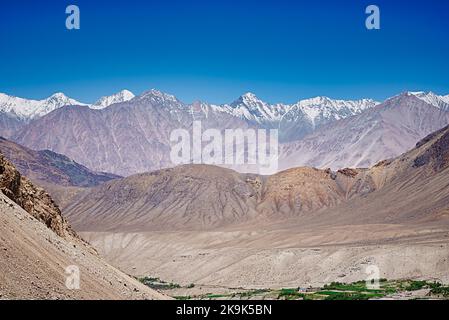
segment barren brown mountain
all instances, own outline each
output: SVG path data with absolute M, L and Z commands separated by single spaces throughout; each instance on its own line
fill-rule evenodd
M 449 249 L 449 126 L 423 139 L 410 151 L 397 158 L 383 161 L 368 169 L 321 170 L 310 168 L 295 168 L 268 177 L 240 174 L 230 170 L 208 166 L 185 166 L 108 182 L 80 196 L 66 211 L 69 221 L 113 263 L 134 274 L 156 276 L 172 281 L 217 286 L 274 287 L 322 284 L 331 281 L 351 281 L 365 279 L 367 265 L 378 266 L 382 276 L 388 278 L 427 278 L 448 281 Z
M 82 191 L 86 187 L 96 186 L 106 181 L 121 177 L 113 174 L 95 172 L 76 162 L 63 155 L 47 150 L 35 151 L 0 137 L 0 152 L 4 154 L 6 158 L 12 162 L 19 172 L 31 180 L 34 184 L 44 188 L 57 203 L 62 208 L 69 202 L 73 196 Z
M 164 299 L 163 295 L 151 290 L 115 268 L 102 261 L 94 249 L 80 238 L 69 226 L 48 194 L 42 189 L 35 187 L 24 177 L 0 153 L 0 299 Z M 80 275 L 80 290 L 71 290 L 66 287 L 66 269 L 69 265 L 79 267 Z
M 213 166 L 197 165 L 186 165 L 112 181 L 81 194 L 67 210 L 67 214 L 77 227 L 105 230 L 121 229 L 126 226 L 129 230 L 168 229 L 207 229 L 238 224 L 255 219 L 262 221 L 278 220 L 282 218 L 301 217 L 308 219 L 307 212 L 316 212 L 328 208 L 334 208 L 345 203 L 382 195 L 383 188 L 392 188 L 398 184 L 411 184 L 420 191 L 420 197 L 433 191 L 430 185 L 424 188 L 423 181 L 439 179 L 441 172 L 429 173 L 428 168 L 436 155 L 432 150 L 437 149 L 437 144 L 428 145 L 432 140 L 427 143 L 420 142 L 417 148 L 396 159 L 384 161 L 369 169 L 345 169 L 336 171 L 315 169 L 306 167 L 290 169 L 268 177 L 249 174 L 241 174 L 231 170 Z M 373 214 L 372 218 L 382 222 L 383 217 Z M 446 155 L 445 149 L 439 152 Z M 400 189 L 394 195 L 400 194 Z
M 121 177 L 113 174 L 95 172 L 79 164 L 65 156 L 48 150 L 35 151 L 0 137 L 0 150 L 14 165 L 21 173 L 34 182 L 45 184 L 53 184 L 63 186 L 88 187 L 95 186 L 107 181 Z

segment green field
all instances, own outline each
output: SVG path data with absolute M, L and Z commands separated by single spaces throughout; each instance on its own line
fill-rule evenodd
M 333 282 L 320 288 L 296 288 L 266 289 L 248 290 L 239 292 L 225 293 L 209 293 L 197 295 L 172 296 L 180 300 L 189 300 L 193 299 L 198 300 L 233 299 L 239 300 L 256 299 L 285 300 L 365 300 L 387 298 L 391 298 L 400 299 L 404 298 L 423 299 L 449 299 L 449 287 L 437 282 L 432 282 L 420 280 L 394 280 L 380 279 L 378 289 L 367 288 L 365 281 L 361 281 L 350 283 Z M 183 287 L 177 284 L 163 281 L 158 278 L 146 277 L 138 279 L 144 284 L 156 290 L 170 290 L 182 288 L 189 289 L 195 288 L 195 284 L 191 284 L 187 286 Z M 418 295 L 412 293 L 421 290 Z

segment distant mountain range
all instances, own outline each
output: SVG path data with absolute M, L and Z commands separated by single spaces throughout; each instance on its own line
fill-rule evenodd
M 41 117 L 51 112 L 64 106 L 88 106 L 94 109 L 102 109 L 112 104 L 130 100 L 134 98 L 134 94 L 127 90 L 123 90 L 110 96 L 105 96 L 101 98 L 93 104 L 83 103 L 68 97 L 63 93 L 56 93 L 45 99 L 39 100 L 26 99 L 7 95 L 0 92 L 0 112 L 23 119 L 30 120 Z
M 319 129 L 302 139 L 282 146 L 280 157 L 281 168 L 284 169 L 300 165 L 321 168 L 330 168 L 335 170 L 346 167 L 358 168 L 371 166 L 381 160 L 395 157 L 413 147 L 415 143 L 427 135 L 449 124 L 449 107 L 442 99 L 429 101 L 428 96 L 421 97 L 411 93 L 405 93 L 387 100 L 383 103 L 360 114 L 340 121 L 335 121 Z
M 94 109 L 102 109 L 112 104 L 129 100 L 135 96 L 132 93 L 126 90 L 124 90 L 110 96 L 103 97 L 93 104 L 91 105 L 83 103 L 68 97 L 62 93 L 56 93 L 46 99 L 40 100 L 25 99 L 0 93 L 0 136 L 9 137 L 16 131 L 31 121 L 37 119 L 46 115 L 53 111 L 65 106 L 88 106 Z
M 182 103 L 173 96 L 154 90 L 142 94 L 142 97 L 151 93 L 156 96 L 172 97 L 178 104 L 183 105 L 183 109 L 190 109 L 193 113 L 195 108 L 199 108 L 201 113 L 225 113 L 237 118 L 247 121 L 249 125 L 267 128 L 282 128 L 281 141 L 293 141 L 313 131 L 318 127 L 329 122 L 345 118 L 359 113 L 379 103 L 370 99 L 354 100 L 336 100 L 325 97 L 318 97 L 299 101 L 294 104 L 270 104 L 261 100 L 251 93 L 246 93 L 230 104 L 217 105 L 197 102 L 190 105 Z M 115 94 L 103 97 L 93 104 L 82 103 L 68 97 L 61 93 L 57 93 L 44 100 L 31 100 L 0 94 L 0 114 L 4 124 L 1 128 L 0 133 L 8 138 L 19 126 L 44 116 L 55 110 L 65 106 L 87 106 L 91 109 L 104 109 L 111 105 L 132 100 L 136 96 L 131 92 L 125 89 Z M 5 119 L 9 119 L 10 125 Z
M 245 94 L 229 104 L 217 105 L 200 102 L 185 104 L 174 96 L 153 89 L 137 96 L 126 90 L 109 97 L 104 97 L 92 105 L 81 104 L 61 94 L 57 95 L 60 99 L 56 102 L 38 107 L 37 101 L 30 103 L 18 98 L 0 98 L 0 135 L 35 150 L 49 150 L 62 154 L 95 171 L 112 173 L 124 176 L 173 166 L 169 158 L 170 146 L 170 133 L 175 129 L 184 128 L 190 130 L 194 120 L 201 120 L 204 129 L 211 128 L 222 130 L 234 128 L 272 128 L 279 129 L 281 147 L 280 154 L 281 168 L 307 165 L 321 168 L 330 167 L 334 169 L 357 166 L 369 166 L 382 159 L 396 156 L 409 149 L 418 140 L 449 123 L 449 97 L 423 92 L 408 92 L 389 99 L 382 103 L 369 99 L 350 101 L 319 97 L 300 101 L 294 104 L 269 104 L 259 99 L 252 93 Z M 19 112 L 21 103 L 29 107 L 27 112 Z M 234 168 L 244 172 L 246 168 Z

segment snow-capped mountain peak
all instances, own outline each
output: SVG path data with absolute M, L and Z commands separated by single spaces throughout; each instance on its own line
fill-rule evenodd
M 173 95 L 162 92 L 156 89 L 151 89 L 151 90 L 144 92 L 141 96 L 140 94 L 139 99 L 148 100 L 148 99 L 155 102 L 159 102 L 159 103 L 168 101 L 171 102 L 179 102 L 179 100 Z
M 134 98 L 136 96 L 130 91 L 125 89 L 115 94 L 109 96 L 105 96 L 101 98 L 95 103 L 90 107 L 93 109 L 103 109 L 113 104 L 118 103 L 125 102 L 130 100 Z
M 48 98 L 46 99 L 56 99 L 60 100 L 69 99 L 65 94 L 61 92 L 56 92 L 58 93 L 55 93 Z
M 67 105 L 79 105 L 86 106 L 87 104 L 82 103 L 68 97 L 65 94 L 58 92 L 45 99 L 41 100 L 26 99 L 4 94 L 0 94 L 0 112 L 6 113 L 24 120 L 29 120 L 43 116 L 57 109 Z
M 301 100 L 293 106 L 284 117 L 290 121 L 307 118 L 313 127 L 331 121 L 343 119 L 360 113 L 367 109 L 368 109 L 380 103 L 371 99 L 349 100 L 343 100 L 333 99 L 322 96 Z
M 449 104 L 449 95 L 445 95 L 447 96 L 442 96 L 443 100 L 444 101 Z
M 430 91 L 429 92 L 419 91 L 417 92 L 405 92 L 407 93 L 405 94 L 412 95 L 425 102 L 429 104 L 445 111 L 449 111 L 449 95 L 445 96 L 441 96 L 434 93 Z
M 248 104 L 260 103 L 263 103 L 263 101 L 257 97 L 254 93 L 248 92 L 244 94 L 237 100 Z
M 246 93 L 233 102 L 230 106 L 231 111 L 234 115 L 245 118 L 248 120 L 260 123 L 283 121 L 295 121 L 299 119 L 308 119 L 313 126 L 318 122 L 322 123 L 328 119 L 336 120 L 357 114 L 380 103 L 371 99 L 349 100 L 342 100 L 332 99 L 322 96 L 302 100 L 292 105 L 277 103 L 279 104 L 269 104 L 261 100 L 252 93 Z
M 328 107 L 334 108 L 336 110 L 342 109 L 346 107 L 360 111 L 372 107 L 373 104 L 377 104 L 380 103 L 370 99 L 350 100 L 346 100 L 332 99 L 327 97 L 321 96 L 303 100 L 299 101 L 300 106 L 307 107 L 314 106 L 319 108 Z
M 290 106 L 282 104 L 278 104 L 272 105 L 267 103 L 258 98 L 254 93 L 248 92 L 241 96 L 236 100 L 229 105 L 229 109 L 231 109 L 231 113 L 241 118 L 245 118 L 251 121 L 255 121 L 259 123 L 273 122 L 281 120 L 282 115 L 286 113 L 289 107 Z M 223 106 L 226 107 L 227 105 Z

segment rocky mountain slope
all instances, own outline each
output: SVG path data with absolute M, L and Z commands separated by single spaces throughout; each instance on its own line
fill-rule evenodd
M 134 176 L 108 183 L 81 194 L 74 203 L 67 208 L 66 212 L 74 225 L 89 229 L 88 224 L 92 225 L 95 230 L 99 229 L 106 230 L 115 229 L 118 225 L 129 230 L 145 228 L 178 228 L 189 227 L 194 229 L 208 227 L 220 226 L 224 224 L 247 220 L 256 216 L 255 206 L 260 193 L 252 185 L 256 186 L 260 182 L 258 177 L 253 180 L 231 170 L 213 166 L 197 165 L 187 165 Z
M 0 299 L 161 299 L 165 296 L 149 289 L 101 260 L 92 247 L 80 239 L 63 218 L 59 209 L 45 191 L 34 186 L 14 168 L 0 153 Z M 67 266 L 76 266 L 80 272 L 80 290 L 71 290 L 66 287 Z
M 10 160 L 21 173 L 37 184 L 53 184 L 63 186 L 90 187 L 98 185 L 102 183 L 120 177 L 115 175 L 106 173 L 97 173 L 79 164 L 65 156 L 48 150 L 36 151 L 32 150 L 0 137 L 0 150 L 8 160 Z
M 0 188 L 1 192 L 25 210 L 32 216 L 42 222 L 54 232 L 61 237 L 71 238 L 76 236 L 62 215 L 58 207 L 51 198 L 42 188 L 36 187 L 26 178 L 20 174 L 12 164 L 0 153 Z

